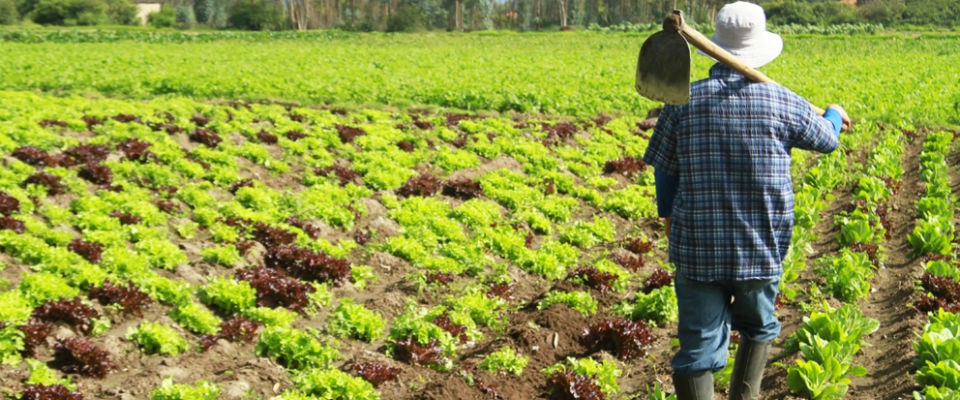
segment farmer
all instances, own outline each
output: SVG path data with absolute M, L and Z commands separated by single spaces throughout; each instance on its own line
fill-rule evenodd
M 794 197 L 790 172 L 792 147 L 826 153 L 837 148 L 839 132 L 848 128 L 851 122 L 842 107 L 830 104 L 824 116 L 818 116 L 804 98 L 779 85 L 755 83 L 719 62 L 710 69 L 709 78 L 692 83 L 689 104 L 663 107 L 643 160 L 654 166 L 659 215 L 666 219 L 670 260 L 676 267 L 675 288 L 679 311 L 678 333 L 680 348 L 672 360 L 673 380 L 679 400 L 713 399 L 713 372 L 722 369 L 727 362 L 730 328 L 741 332 L 730 387 L 730 399 L 757 399 L 771 342 L 780 334 L 780 324 L 774 313 L 774 303 L 793 228 Z M 755 69 L 773 61 L 784 46 L 781 37 L 766 30 L 766 19 L 761 6 L 741 1 L 725 5 L 716 16 L 716 31 L 711 40 Z

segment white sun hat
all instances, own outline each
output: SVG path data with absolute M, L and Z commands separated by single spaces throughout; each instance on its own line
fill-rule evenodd
M 715 22 L 716 28 L 714 35 L 710 38 L 714 43 L 728 51 L 750 67 L 758 68 L 776 59 L 783 50 L 783 39 L 778 35 L 766 30 L 766 19 L 763 9 L 759 5 L 743 1 L 738 1 L 723 6 L 716 16 Z

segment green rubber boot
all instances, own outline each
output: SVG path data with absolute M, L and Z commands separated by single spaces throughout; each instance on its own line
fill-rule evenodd
M 712 371 L 707 370 L 689 374 L 680 375 L 673 373 L 673 380 L 677 396 L 677 400 L 713 400 L 714 396 L 713 388 L 714 384 L 713 375 Z
M 760 342 L 742 338 L 737 351 L 733 368 L 730 385 L 730 400 L 754 400 L 758 399 L 765 367 L 771 346 L 771 342 Z

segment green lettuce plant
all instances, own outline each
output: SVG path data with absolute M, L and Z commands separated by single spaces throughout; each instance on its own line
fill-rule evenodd
M 371 383 L 359 377 L 353 376 L 337 369 L 311 368 L 295 374 L 292 378 L 298 390 L 309 398 L 332 399 L 371 400 L 379 400 L 380 396 Z
M 219 399 L 220 389 L 216 384 L 203 380 L 196 381 L 193 385 L 179 384 L 174 384 L 172 378 L 166 378 L 158 389 L 154 390 L 151 394 L 151 400 L 214 400 Z
M 190 345 L 178 332 L 169 326 L 158 323 L 143 321 L 139 326 L 129 328 L 127 338 L 135 343 L 146 353 L 150 354 L 173 355 L 177 355 L 189 349 Z
M 494 374 L 504 374 L 509 373 L 519 377 L 523 370 L 527 365 L 529 361 L 527 357 L 516 353 L 514 349 L 508 346 L 502 348 L 489 354 L 476 366 L 481 369 Z
M 354 303 L 353 299 L 347 298 L 342 298 L 339 304 L 328 317 L 327 324 L 328 331 L 339 337 L 352 337 L 363 341 L 370 342 L 381 337 L 383 335 L 385 324 L 380 313 L 367 309 L 361 304 Z
M 191 303 L 181 304 L 171 309 L 168 315 L 180 325 L 189 331 L 199 335 L 211 335 L 217 333 L 220 328 L 221 319 L 206 308 L 197 303 L 189 302 Z
M 263 331 L 255 348 L 257 354 L 275 359 L 287 368 L 297 370 L 304 370 L 314 368 L 327 368 L 335 360 L 340 359 L 340 352 L 335 348 L 327 346 L 320 343 L 313 334 L 296 329 L 277 326 L 270 326 Z
M 564 292 L 552 291 L 547 293 L 537 306 L 538 310 L 543 310 L 548 308 L 554 304 L 564 304 L 584 315 L 586 317 L 596 313 L 599 302 L 592 297 L 588 292 L 577 291 L 571 292 Z

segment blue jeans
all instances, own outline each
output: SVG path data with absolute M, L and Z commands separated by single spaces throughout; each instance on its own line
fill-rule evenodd
M 679 314 L 678 331 L 680 348 L 671 363 L 674 373 L 689 374 L 706 370 L 719 371 L 727 364 L 730 328 L 739 331 L 743 338 L 767 343 L 779 337 L 781 326 L 774 313 L 774 302 L 778 292 L 779 278 L 763 280 L 700 282 L 677 275 L 675 279 L 675 289 L 677 297 Z

